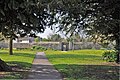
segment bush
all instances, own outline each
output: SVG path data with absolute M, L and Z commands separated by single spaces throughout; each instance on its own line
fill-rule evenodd
M 34 46 L 33 45 L 32 50 L 36 50 L 45 51 L 47 50 L 47 48 L 40 46 Z
M 115 51 L 108 51 L 104 52 L 102 56 L 104 60 L 106 60 L 108 62 L 115 62 L 117 59 L 117 52 Z
M 100 48 L 100 50 L 107 50 L 107 48 Z

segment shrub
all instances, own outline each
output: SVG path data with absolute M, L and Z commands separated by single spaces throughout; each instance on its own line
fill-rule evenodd
M 107 48 L 100 48 L 100 50 L 107 50 Z
M 46 47 L 38 46 L 34 46 L 33 45 L 32 50 L 36 50 L 45 51 L 48 49 Z
M 115 62 L 117 59 L 117 52 L 115 51 L 105 51 L 102 56 L 104 60 L 106 60 L 108 62 Z

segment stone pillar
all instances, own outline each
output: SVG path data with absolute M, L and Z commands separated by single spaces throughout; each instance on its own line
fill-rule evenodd
M 60 42 L 59 45 L 59 50 L 63 51 L 63 42 Z
M 73 43 L 71 42 L 69 42 L 69 50 L 72 50 L 73 46 Z

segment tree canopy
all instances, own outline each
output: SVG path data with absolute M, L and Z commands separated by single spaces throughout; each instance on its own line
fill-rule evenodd
M 12 45 L 12 40 L 18 36 L 18 33 L 20 36 L 24 36 L 29 33 L 30 34 L 34 34 L 38 32 L 43 32 L 45 28 L 45 26 L 49 26 L 55 24 L 59 24 L 59 26 L 55 28 L 57 28 L 61 31 L 66 31 L 66 34 L 69 33 L 72 35 L 74 32 L 78 32 L 82 29 L 88 33 L 90 35 L 99 34 L 103 39 L 114 40 L 116 41 L 116 51 L 117 49 L 120 55 L 120 0 L 0 0 L 0 31 L 5 37 L 10 38 L 10 51 L 11 53 Z
M 43 1 L 39 0 L 1 0 L 0 3 L 0 32 L 2 32 L 2 33 L 6 38 L 10 38 L 10 47 L 11 49 L 10 53 L 12 53 L 12 41 L 13 39 L 18 37 L 18 35 L 23 37 L 24 36 L 28 34 L 36 34 L 38 32 L 44 32 L 45 26 L 47 26 L 52 19 L 50 14 L 48 14 L 48 10 L 47 10 L 46 6 Z
M 19 35 L 23 36 L 23 34 L 39 32 L 43 32 L 44 30 L 44 26 L 47 25 L 47 18 L 49 18 L 49 16 L 47 12 L 47 9 L 43 6 L 41 6 L 39 2 L 36 0 L 19 0 L 21 1 L 15 0 L 1 0 L 0 3 L 0 28 L 2 29 L 0 29 L 4 36 L 9 37 L 11 37 L 11 35 L 15 37 L 18 36 L 15 34 L 21 34 Z
M 118 50 L 119 55 L 120 53 L 120 0 L 64 0 L 60 0 L 56 2 L 56 3 L 58 7 L 57 7 L 59 14 L 57 20 L 58 18 L 58 24 L 60 24 L 58 28 L 63 31 L 67 31 L 65 32 L 73 34 L 74 32 L 78 32 L 82 29 L 87 32 L 88 35 L 92 35 L 92 36 L 96 35 L 100 35 L 98 36 L 101 37 L 101 40 L 105 40 L 116 41 L 116 50 Z
M 53 41 L 62 41 L 62 39 L 60 35 L 58 34 L 52 34 L 48 36 L 48 40 Z

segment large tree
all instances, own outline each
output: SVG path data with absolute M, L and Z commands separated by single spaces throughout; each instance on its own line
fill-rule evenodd
M 120 1 L 118 0 L 74 0 L 1 0 L 0 3 L 0 32 L 2 32 L 5 37 L 10 38 L 10 43 L 11 45 L 13 37 L 14 38 L 18 36 L 15 34 L 25 35 L 28 33 L 44 32 L 44 28 L 43 26 L 48 24 L 49 25 L 53 24 L 57 21 L 60 26 L 58 28 L 61 30 L 66 31 L 66 33 L 71 32 L 69 33 L 79 32 L 79 29 L 83 28 L 87 31 L 89 32 L 93 30 L 95 31 L 93 32 L 97 33 L 101 34 L 107 37 L 107 39 L 111 39 L 116 41 L 116 51 L 117 49 L 120 55 L 120 30 L 119 32 L 120 24 Z M 12 46 L 10 45 L 10 53 L 12 53 Z M 50 15 L 54 15 L 55 16 L 50 16 Z M 1 68 L 3 66 L 1 65 L 0 65 Z
M 0 41 L 3 41 L 4 39 L 4 35 L 3 37 L 2 33 L 0 33 Z
M 36 34 L 38 32 L 43 32 L 45 28 L 49 23 L 50 22 L 52 22 L 51 14 L 48 13 L 50 13 L 47 9 L 46 1 L 42 0 L 0 0 L 0 31 L 4 36 L 10 40 L 9 43 L 9 52 L 11 56 L 13 54 L 12 49 L 12 40 L 18 37 L 18 35 L 23 37 L 24 36 L 28 34 Z M 10 70 L 10 69 L 0 58 L 0 70 Z
M 58 28 L 61 30 L 72 33 L 77 32 L 82 28 L 85 31 L 90 35 L 97 35 L 95 34 L 101 35 L 102 39 L 107 40 L 114 41 L 115 39 L 116 43 L 116 47 L 115 47 L 118 52 L 118 57 L 117 62 L 120 62 L 119 60 L 120 54 L 120 0 L 64 0 L 60 0 L 55 3 L 54 1 L 55 5 L 56 4 L 59 14 L 58 20 L 60 25 Z
M 98 0 L 100 1 L 96 0 L 87 0 L 86 5 L 87 3 L 88 8 L 85 10 L 88 11 L 87 14 L 88 18 L 89 16 L 89 21 L 88 21 L 89 23 L 87 27 L 88 28 L 90 28 L 86 31 L 88 31 L 88 33 L 92 35 L 98 33 L 96 34 L 101 35 L 102 39 L 112 41 L 116 41 L 116 45 L 115 47 L 118 52 L 117 54 L 118 54 L 117 62 L 120 62 L 119 60 L 120 58 L 120 0 Z
M 8 52 L 12 55 L 13 54 L 12 49 L 12 41 L 15 37 L 16 39 L 18 35 L 23 36 L 24 36 L 29 33 L 29 34 L 33 34 L 39 32 L 43 32 L 44 30 L 44 26 L 46 26 L 48 22 L 48 18 L 50 18 L 50 15 L 49 15 L 46 7 L 43 2 L 41 2 L 37 0 L 1 0 L 0 3 L 0 33 L 1 31 L 3 35 L 7 38 L 9 38 L 10 42 L 9 40 L 9 49 L 10 51 Z

